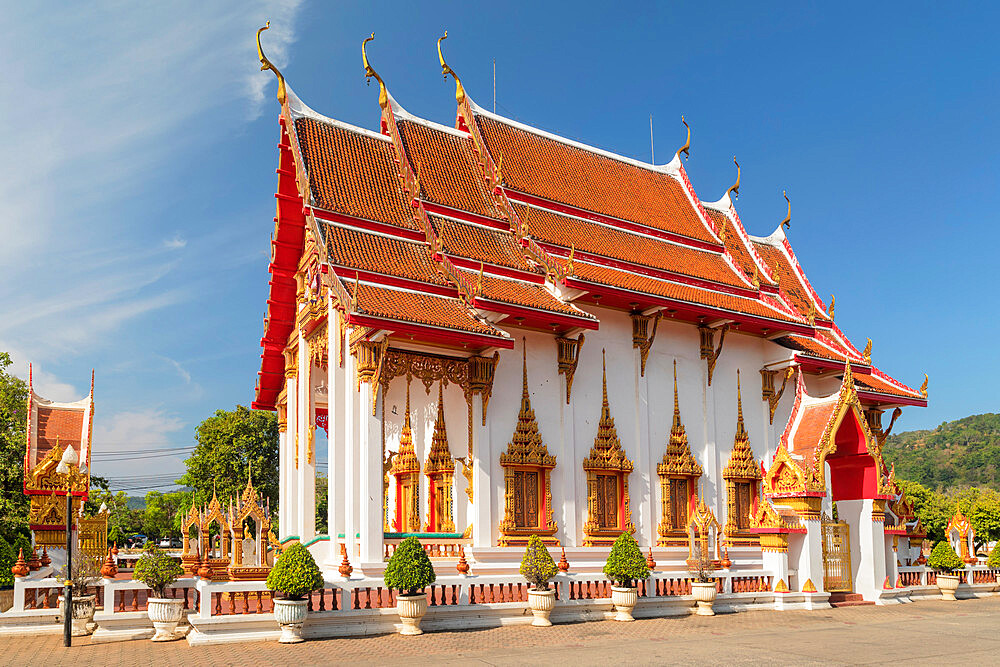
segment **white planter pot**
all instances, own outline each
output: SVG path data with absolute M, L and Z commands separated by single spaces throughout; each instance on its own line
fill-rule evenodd
M 696 615 L 711 616 L 715 615 L 713 608 L 713 603 L 717 593 L 716 582 L 692 582 L 692 594 L 697 604 Z
M 157 598 L 149 597 L 147 604 L 147 615 L 153 624 L 155 631 L 152 641 L 170 641 L 176 638 L 176 628 L 182 617 L 184 603 L 183 599 L 163 598 Z
M 403 626 L 399 634 L 410 636 L 423 634 L 423 632 L 420 628 L 421 619 L 425 615 L 427 607 L 427 599 L 424 593 L 413 595 L 397 595 L 396 602 L 396 609 Z
M 552 626 L 552 622 L 548 619 L 555 605 L 555 590 L 551 589 L 541 590 L 529 589 L 528 594 L 528 605 L 532 612 L 534 617 L 531 626 L 542 627 Z
M 87 596 L 74 596 L 72 603 L 73 610 L 71 620 L 71 632 L 72 636 L 85 636 L 91 634 L 88 625 L 93 621 L 96 605 L 96 595 L 89 595 Z M 65 604 L 64 595 L 59 595 L 57 604 L 60 610 L 59 620 L 62 621 L 65 610 Z
M 282 633 L 279 639 L 279 643 L 299 643 L 304 641 L 302 634 L 302 627 L 307 615 L 308 599 L 292 600 L 274 598 L 273 602 L 274 616 L 281 629 Z
M 956 575 L 937 574 L 937 584 L 942 594 L 942 600 L 956 601 L 955 593 L 959 587 L 960 577 Z
M 614 620 L 619 621 L 627 622 L 635 620 L 631 613 L 637 603 L 638 597 L 636 587 L 624 587 L 612 586 L 612 592 L 611 601 L 616 611 L 616 615 Z

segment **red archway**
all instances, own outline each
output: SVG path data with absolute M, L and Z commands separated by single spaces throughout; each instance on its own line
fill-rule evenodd
M 830 485 L 833 501 L 846 500 L 873 499 L 878 495 L 878 470 L 876 462 L 868 450 L 866 442 L 865 432 L 854 409 L 847 409 L 834 436 L 835 451 L 828 455 L 825 460 L 830 465 Z

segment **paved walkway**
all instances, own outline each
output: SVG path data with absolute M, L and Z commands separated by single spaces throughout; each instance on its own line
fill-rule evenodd
M 288 646 L 271 643 L 234 644 L 192 648 L 184 641 L 155 644 L 147 640 L 93 645 L 86 638 L 70 649 L 62 648 L 62 636 L 0 637 L 0 664 L 37 665 L 71 664 L 75 667 L 114 665 L 180 665 L 184 667 L 235 665 L 315 665 L 346 661 L 365 664 L 404 662 L 408 664 L 557 664 L 590 665 L 627 664 L 719 664 L 854 665 L 892 662 L 909 665 L 932 664 L 1000 664 L 1000 596 L 982 599 L 947 602 L 932 600 L 886 607 L 864 606 L 818 611 L 756 611 L 715 616 L 640 620 L 628 624 L 609 621 L 559 625 L 548 628 L 517 626 L 460 632 L 438 632 L 410 638 L 394 635 L 363 638 L 319 640 Z

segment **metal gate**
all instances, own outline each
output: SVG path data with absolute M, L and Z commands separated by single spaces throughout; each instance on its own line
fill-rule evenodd
M 822 521 L 824 581 L 824 589 L 829 592 L 849 592 L 853 591 L 849 528 L 848 524 L 844 522 Z

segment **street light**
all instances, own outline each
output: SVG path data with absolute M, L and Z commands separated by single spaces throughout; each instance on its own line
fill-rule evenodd
M 71 467 L 79 464 L 79 457 L 71 445 L 68 445 L 56 468 L 56 472 L 66 476 L 66 544 L 67 558 L 66 565 L 67 577 L 64 583 L 64 602 L 65 606 L 63 610 L 64 630 L 64 646 L 68 647 L 72 646 L 72 493 L 70 473 Z

